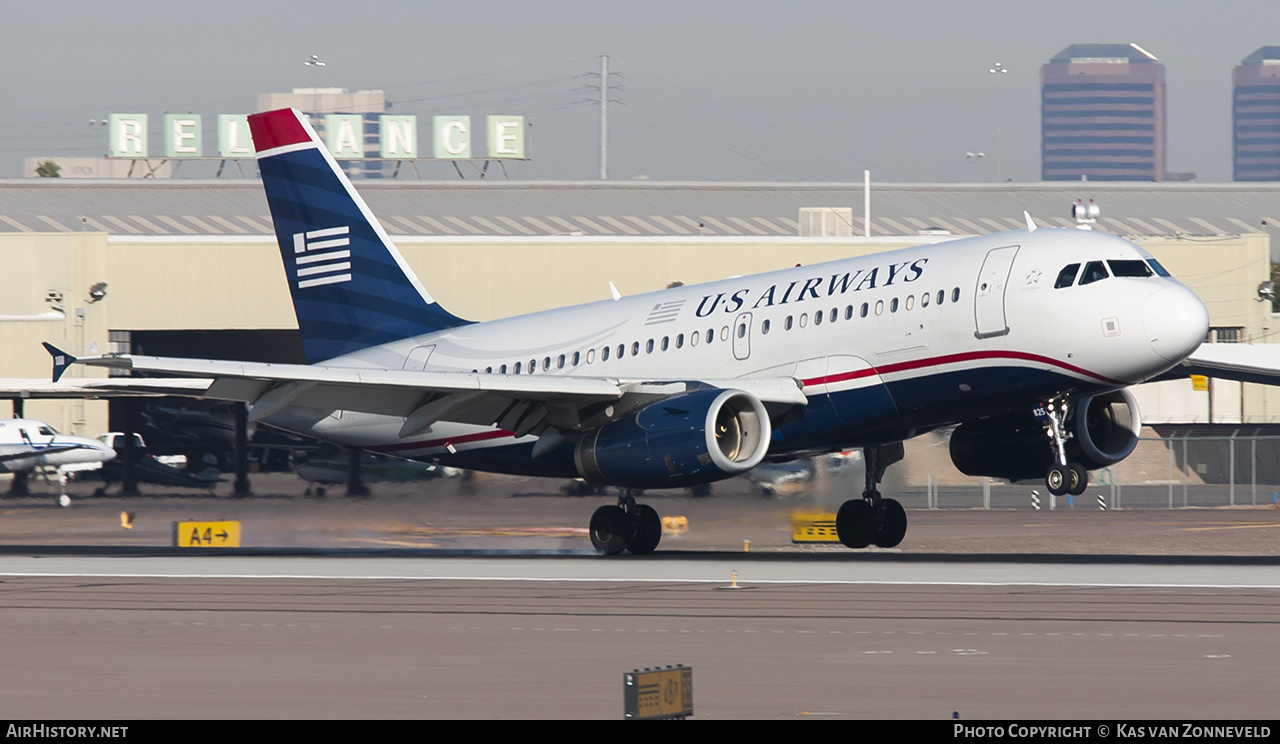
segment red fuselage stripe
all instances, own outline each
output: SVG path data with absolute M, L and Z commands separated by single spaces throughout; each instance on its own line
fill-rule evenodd
M 1124 384 L 1119 381 L 1111 379 L 1088 370 L 1047 357 L 1030 353 L 1013 351 L 980 351 L 954 354 L 890 364 L 880 367 L 833 374 L 802 380 L 805 386 L 829 384 L 876 375 L 884 375 L 899 372 L 984 359 L 1012 359 L 1050 365 L 1109 384 Z

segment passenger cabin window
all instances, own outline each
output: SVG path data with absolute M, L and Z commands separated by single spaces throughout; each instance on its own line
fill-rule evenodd
M 1081 264 L 1077 263 L 1073 263 L 1066 266 L 1060 271 L 1054 286 L 1055 289 L 1060 288 L 1069 287 L 1073 285 Z
M 1085 267 L 1079 283 L 1082 286 L 1089 284 L 1108 278 L 1109 275 L 1102 261 L 1095 261 L 1087 263 Z
M 1118 277 L 1141 278 L 1149 277 L 1153 275 L 1152 269 L 1142 260 L 1110 260 L 1106 262 L 1110 269 L 1112 276 Z

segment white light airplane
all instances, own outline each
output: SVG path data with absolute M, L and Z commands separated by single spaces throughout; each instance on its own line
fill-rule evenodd
M 29 472 L 42 467 L 53 467 L 58 469 L 60 475 L 68 471 L 85 469 L 77 466 L 97 466 L 114 458 L 117 452 L 99 440 L 60 433 L 43 421 L 31 419 L 0 419 L 0 472 Z
M 895 546 L 908 525 L 903 507 L 877 490 L 886 467 L 902 457 L 902 440 L 954 424 L 952 459 L 966 473 L 1014 479 L 1046 478 L 1052 492 L 1083 491 L 1088 471 L 1123 460 L 1136 445 L 1141 417 L 1128 387 L 1171 369 L 1195 350 L 1207 333 L 1208 313 L 1199 299 L 1136 245 L 1112 235 L 1068 229 L 1027 229 L 731 279 L 481 323 L 464 322 L 433 301 L 301 113 L 282 109 L 249 116 L 253 138 L 309 366 L 111 355 L 80 359 L 81 363 L 213 380 L 205 396 L 249 402 L 251 419 L 366 450 L 480 470 L 586 480 L 623 488 L 618 504 L 599 507 L 590 520 L 591 541 L 601 553 L 652 552 L 662 535 L 656 510 L 636 503 L 632 491 L 704 484 L 744 473 L 759 464 L 861 447 L 868 465 L 865 492 L 842 505 L 836 518 L 839 537 L 848 547 Z M 56 376 L 76 360 L 53 349 Z

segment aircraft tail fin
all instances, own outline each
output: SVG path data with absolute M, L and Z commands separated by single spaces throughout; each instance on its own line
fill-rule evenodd
M 68 367 L 69 367 L 77 361 L 76 357 L 69 354 L 46 342 L 42 342 L 43 347 L 50 353 L 53 362 L 52 379 L 53 382 L 58 382 Z
M 437 304 L 417 278 L 304 116 L 294 108 L 252 114 L 248 118 L 264 187 L 284 265 L 308 363 L 312 364 L 385 343 L 468 323 Z

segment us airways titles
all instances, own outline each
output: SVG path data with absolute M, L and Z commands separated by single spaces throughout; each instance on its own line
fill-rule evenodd
M 904 283 L 913 282 L 921 276 L 928 257 L 909 262 L 904 262 L 834 274 L 829 277 L 815 277 L 802 280 L 798 279 L 785 284 L 772 284 L 757 296 L 750 306 L 752 310 L 811 299 L 816 299 L 881 287 L 888 287 L 900 279 Z M 696 311 L 696 317 L 706 317 L 720 309 L 729 314 L 736 313 L 752 301 L 752 288 L 744 288 L 731 293 L 725 292 L 705 295 L 701 300 Z M 825 289 L 825 295 L 818 294 Z

